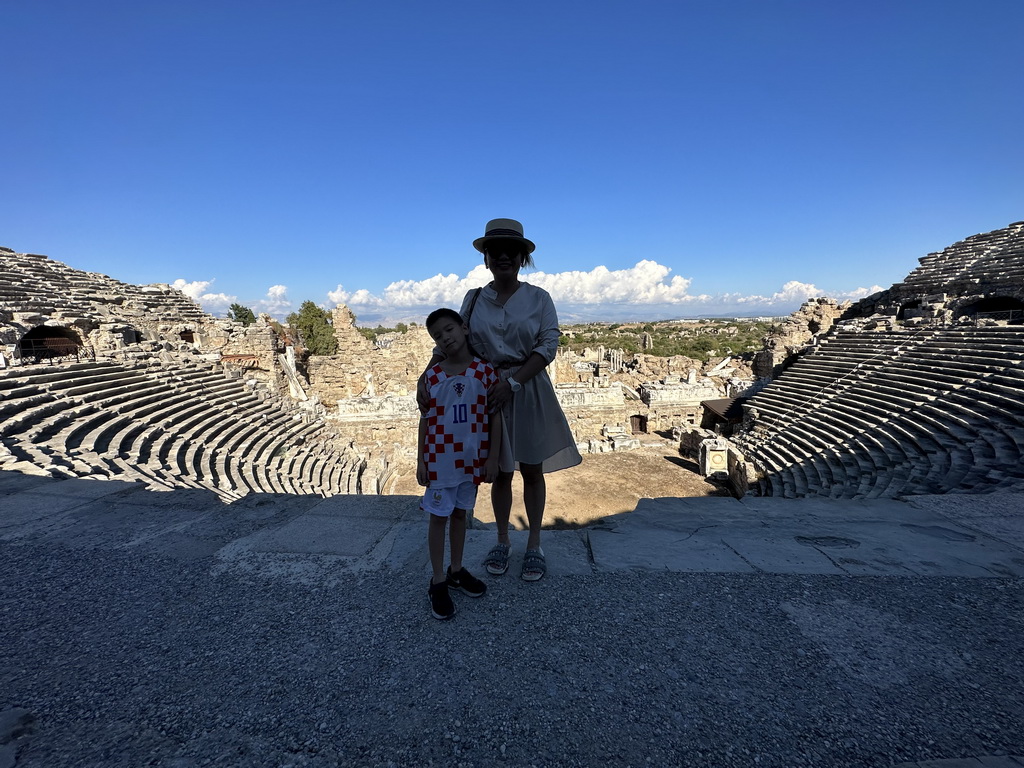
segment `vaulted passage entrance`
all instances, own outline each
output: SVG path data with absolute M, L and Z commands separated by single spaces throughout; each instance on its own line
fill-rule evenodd
M 1007 322 L 1011 324 L 1019 324 L 1024 322 L 1024 303 L 1019 299 L 1011 297 L 987 297 L 960 309 L 960 315 L 974 316 L 976 320 L 988 319 Z
M 74 330 L 62 327 L 38 326 L 24 335 L 18 345 L 23 363 L 58 362 L 64 360 L 77 360 L 83 357 L 82 346 L 78 335 Z

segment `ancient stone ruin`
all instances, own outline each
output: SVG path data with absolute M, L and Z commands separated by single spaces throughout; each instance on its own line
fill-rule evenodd
M 47 475 L 139 480 L 152 488 L 199 487 L 213 490 L 227 502 L 250 493 L 338 494 L 379 491 L 391 478 L 387 459 L 357 448 L 329 426 L 316 399 L 306 396 L 290 350 L 264 316 L 248 327 L 207 315 L 192 300 L 166 285 L 132 286 L 101 275 L 79 271 L 45 257 L 0 249 L 0 369 L 0 468 Z
M 1024 413 L 1024 222 L 972 237 L 927 257 L 903 282 L 853 305 L 815 298 L 777 328 L 754 359 L 721 355 L 704 360 L 625 353 L 620 349 L 561 350 L 548 369 L 581 451 L 631 450 L 650 433 L 676 438 L 707 474 L 727 478 L 737 494 L 849 497 L 1023 489 Z M 289 340 L 266 315 L 248 327 L 211 316 L 167 285 L 135 286 L 74 269 L 46 257 L 0 250 L 0 468 L 57 476 L 136 479 L 153 488 L 196 487 L 212 489 L 228 502 L 250 493 L 388 493 L 414 466 L 416 423 L 415 382 L 433 346 L 423 326 L 368 340 L 344 306 L 332 312 L 338 354 L 297 360 Z
M 899 284 L 846 308 L 828 307 L 817 328 L 801 330 L 801 322 L 795 320 L 782 342 L 769 341 L 759 372 L 777 377 L 745 402 L 745 426 L 731 437 L 726 468 L 737 491 L 791 497 L 871 498 L 933 493 L 976 493 L 1024 489 L 1024 221 L 1003 229 L 974 236 L 920 259 L 921 265 Z M 821 309 L 820 301 L 797 315 L 806 318 Z

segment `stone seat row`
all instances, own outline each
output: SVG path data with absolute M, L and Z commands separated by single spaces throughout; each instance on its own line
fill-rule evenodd
M 144 310 L 172 311 L 184 319 L 197 319 L 205 316 L 200 307 L 180 294 L 149 291 L 100 275 L 92 275 L 75 270 L 41 256 L 21 254 L 3 251 L 0 256 L 0 300 L 22 311 L 68 310 L 81 307 L 83 300 L 106 304 L 115 297 L 126 298 L 136 303 Z
M 326 433 L 323 421 L 303 419 L 297 412 L 286 412 L 277 401 L 253 394 L 240 382 L 215 369 L 196 366 L 130 366 L 102 363 L 15 369 L 0 377 L 0 438 L 16 458 L 61 474 L 80 476 L 124 476 L 158 487 L 189 485 L 211 488 L 228 500 L 250 493 L 315 493 L 328 496 L 352 485 L 350 474 L 360 469 L 350 458 L 324 448 Z
M 827 345 L 797 363 L 749 401 L 758 414 L 754 429 L 733 438 L 765 470 L 764 493 L 793 495 L 869 496 L 961 490 L 977 492 L 1024 482 L 1024 424 L 1021 396 L 1024 391 L 1024 331 L 1005 329 L 972 329 L 931 333 L 924 342 L 905 347 L 881 365 L 859 369 L 855 378 L 840 383 L 835 368 L 819 364 L 831 352 L 842 351 L 843 345 Z M 950 350 L 965 351 L 951 361 Z

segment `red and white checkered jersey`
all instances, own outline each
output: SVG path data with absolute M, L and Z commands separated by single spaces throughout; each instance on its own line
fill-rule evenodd
M 471 479 L 478 484 L 484 479 L 484 465 L 489 453 L 488 418 L 486 403 L 487 389 L 499 380 L 496 371 L 487 363 L 475 357 L 461 374 L 447 375 L 438 364 L 426 373 L 430 399 L 426 414 L 427 424 L 424 453 L 430 487 L 454 487 Z

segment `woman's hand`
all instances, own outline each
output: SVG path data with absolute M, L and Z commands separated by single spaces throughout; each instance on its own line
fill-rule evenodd
M 489 413 L 495 414 L 501 411 L 507 403 L 511 401 L 513 394 L 511 387 L 507 380 L 500 380 L 489 389 L 487 395 L 487 405 Z
M 426 413 L 429 408 L 430 401 L 429 388 L 426 376 L 426 371 L 424 371 L 417 381 L 416 398 L 418 407 L 421 413 Z
M 484 483 L 492 483 L 497 479 L 499 472 L 499 466 L 497 450 L 492 450 L 493 456 L 489 456 L 485 463 Z

